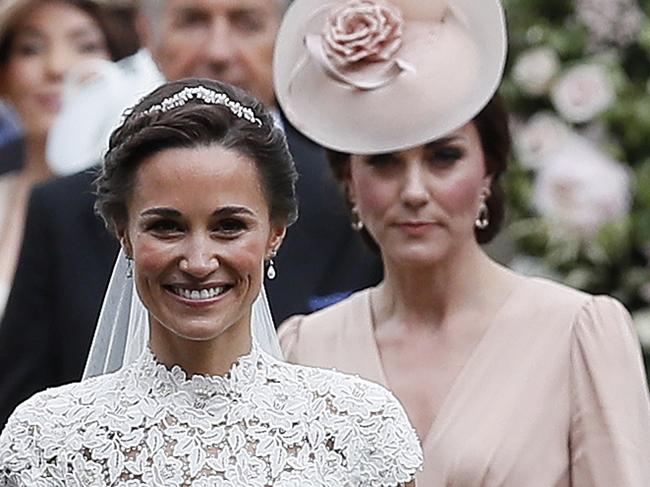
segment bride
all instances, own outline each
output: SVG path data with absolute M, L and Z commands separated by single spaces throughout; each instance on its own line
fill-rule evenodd
M 17 408 L 0 437 L 0 486 L 217 486 L 412 486 L 423 457 L 415 432 L 396 398 L 380 386 L 332 371 L 290 365 L 271 357 L 272 339 L 258 342 L 250 331 L 261 321 L 251 311 L 261 288 L 265 264 L 269 278 L 274 275 L 273 256 L 297 213 L 294 185 L 296 174 L 282 134 L 261 104 L 244 93 L 225 84 L 206 80 L 186 80 L 163 85 L 139 103 L 113 134 L 98 182 L 98 211 L 119 238 L 128 263 L 125 278 L 132 279 L 147 312 L 150 329 L 148 345 L 136 360 L 113 373 L 41 392 Z M 118 318 L 112 337 L 119 337 L 125 321 Z

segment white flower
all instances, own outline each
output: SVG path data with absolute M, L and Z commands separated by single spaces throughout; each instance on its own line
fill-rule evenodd
M 549 112 L 539 112 L 529 119 L 525 124 L 515 128 L 514 133 L 514 149 L 519 161 L 526 167 L 532 169 L 538 169 L 543 161 L 549 158 L 550 154 L 559 149 L 565 142 L 571 132 L 567 124 L 556 116 Z
M 553 223 L 584 238 L 592 236 L 606 223 L 628 211 L 630 203 L 630 175 L 624 167 L 599 150 L 587 140 L 577 135 L 573 135 L 567 139 L 566 143 L 546 160 L 535 182 L 533 204 L 539 213 Z
M 614 43 L 621 47 L 627 46 L 636 40 L 643 26 L 645 17 L 641 8 L 636 0 L 575 0 L 576 16 L 587 28 L 592 38 L 590 44 L 601 44 Z
M 552 88 L 551 97 L 554 106 L 563 118 L 570 122 L 581 123 L 589 121 L 603 112 L 614 102 L 616 95 L 613 86 L 603 65 L 597 64 L 582 64 L 574 67 L 565 72 Z
M 560 63 L 556 52 L 552 49 L 548 47 L 540 47 L 523 52 L 516 62 L 513 68 L 513 78 L 516 84 L 522 88 L 526 93 L 537 96 L 546 93 L 552 80 L 559 71 Z

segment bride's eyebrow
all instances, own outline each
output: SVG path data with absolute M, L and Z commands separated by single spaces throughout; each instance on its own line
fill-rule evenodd
M 230 206 L 222 207 L 214 211 L 212 215 L 214 216 L 223 217 L 237 216 L 242 215 L 255 216 L 255 213 L 246 207 L 232 205 L 234 206 Z
M 171 218 L 177 218 L 181 216 L 181 213 L 177 210 L 173 208 L 161 207 L 154 207 L 156 208 L 151 208 L 143 211 L 140 215 L 141 217 L 154 216 L 164 217 Z
M 255 213 L 245 206 L 227 206 L 219 208 L 212 213 L 212 216 L 222 217 L 226 217 L 242 215 L 255 216 Z M 142 217 L 154 216 L 172 218 L 178 218 L 182 216 L 181 212 L 173 208 L 165 207 L 157 207 L 144 210 L 140 215 Z

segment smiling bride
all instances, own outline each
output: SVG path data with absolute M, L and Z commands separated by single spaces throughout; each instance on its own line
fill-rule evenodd
M 294 188 L 296 173 L 283 135 L 261 103 L 229 85 L 207 80 L 188 80 L 166 84 L 137 104 L 112 136 L 99 180 L 97 209 L 119 239 L 129 263 L 127 271 L 148 314 L 150 333 L 147 347 L 135 361 L 112 373 L 39 393 L 17 408 L 0 437 L 0 486 L 237 486 L 411 486 L 423 460 L 416 434 L 399 402 L 383 387 L 341 373 L 287 364 L 272 357 L 251 334 L 252 306 L 261 290 L 265 264 L 271 277 L 272 260 L 288 227 L 298 216 Z

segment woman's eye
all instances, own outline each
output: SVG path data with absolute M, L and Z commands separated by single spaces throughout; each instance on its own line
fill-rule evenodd
M 21 43 L 16 45 L 15 50 L 16 53 L 21 56 L 30 56 L 35 55 L 39 53 L 43 50 L 43 46 L 41 44 L 33 42 L 28 43 Z
M 182 230 L 181 226 L 177 223 L 171 220 L 160 220 L 151 223 L 147 226 L 147 230 L 154 233 L 161 234 L 171 234 L 180 233 Z
M 89 41 L 81 44 L 78 47 L 79 52 L 86 54 L 92 54 L 103 53 L 105 49 L 104 45 L 100 42 Z
M 247 229 L 246 223 L 240 220 L 236 219 L 226 219 L 218 222 L 218 223 L 215 227 L 215 231 L 221 234 L 230 235 L 235 235 L 240 233 Z
M 439 148 L 432 151 L 428 158 L 431 161 L 436 164 L 450 165 L 461 159 L 464 155 L 464 151 L 462 149 L 454 147 L 442 147 L 444 148 Z
M 396 165 L 399 161 L 394 157 L 389 156 L 391 155 L 379 155 L 377 156 L 373 156 L 367 159 L 367 163 L 371 166 L 377 168 L 383 168 L 390 167 Z

